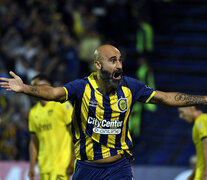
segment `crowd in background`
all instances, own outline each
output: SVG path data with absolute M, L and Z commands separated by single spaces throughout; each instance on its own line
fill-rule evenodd
M 117 46 L 124 52 L 124 43 L 126 36 L 129 32 L 136 32 L 142 17 L 150 17 L 150 7 L 147 0 L 138 1 L 134 0 L 107 0 L 101 1 L 89 0 L 91 1 L 83 0 L 31 0 L 19 1 L 5 0 L 0 2 L 0 76 L 8 77 L 8 73 L 11 69 L 22 78 L 25 83 L 30 83 L 31 78 L 40 73 L 43 73 L 51 78 L 54 82 L 55 86 L 61 85 L 77 78 L 81 78 L 88 75 L 93 69 L 92 63 L 94 49 L 102 44 L 109 43 Z M 28 160 L 28 148 L 29 136 L 27 124 L 29 108 L 35 103 L 30 97 L 23 95 L 6 92 L 0 88 L 0 160 Z

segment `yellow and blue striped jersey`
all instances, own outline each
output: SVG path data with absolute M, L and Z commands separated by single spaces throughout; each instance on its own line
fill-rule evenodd
M 201 114 L 195 121 L 192 132 L 193 139 L 194 145 L 195 143 L 196 153 L 196 158 L 197 156 L 196 164 L 196 168 L 194 180 L 199 180 L 203 178 L 204 168 L 205 163 L 204 160 L 204 149 L 202 139 L 207 137 L 207 114 Z
M 129 119 L 133 104 L 137 101 L 143 102 L 145 103 L 149 101 L 156 91 L 148 87 L 144 84 L 137 80 L 129 77 L 123 76 L 122 81 L 118 88 L 112 91 L 107 94 L 103 94 L 99 88 L 94 77 L 98 74 L 93 73 L 88 77 L 72 81 L 63 86 L 66 92 L 66 99 L 72 101 L 74 105 L 72 129 L 75 147 L 76 158 L 79 160 L 93 160 L 105 158 L 126 152 L 131 155 L 132 139 L 129 132 L 128 125 Z
M 62 104 L 58 102 L 50 101 L 44 106 L 39 102 L 31 108 L 29 115 L 29 131 L 33 133 L 37 136 L 39 144 L 38 153 L 38 162 L 40 173 L 45 173 L 56 172 L 65 173 L 72 158 L 73 150 L 72 134 L 68 127 L 72 120 L 71 118 L 73 109 L 72 105 L 68 102 Z

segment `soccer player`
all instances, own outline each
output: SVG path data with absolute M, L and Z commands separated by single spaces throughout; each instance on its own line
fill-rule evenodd
M 30 163 L 29 176 L 30 180 L 34 180 L 35 178 L 34 166 L 35 166 L 37 158 L 38 156 L 38 164 L 40 172 L 40 180 L 68 180 L 70 175 L 73 173 L 73 162 L 72 157 L 74 153 L 73 152 L 72 134 L 70 125 L 72 118 L 71 119 L 73 109 L 72 105 L 68 101 L 62 104 L 54 101 L 49 101 L 41 100 L 31 108 L 29 115 L 29 130 L 31 133 L 31 137 L 29 147 L 30 159 Z M 51 86 L 50 80 L 45 76 L 40 74 L 34 77 L 31 83 L 32 85 L 47 86 Z
M 207 114 L 202 112 L 202 110 L 195 106 L 190 106 L 192 107 L 186 107 L 178 108 L 179 113 L 179 117 L 189 123 L 194 123 L 193 126 L 192 135 L 196 150 L 196 157 L 197 157 L 195 169 L 192 173 L 188 178 L 187 180 L 207 180 Z
M 107 180 L 133 180 L 130 161 L 134 159 L 133 155 L 131 151 L 132 147 L 132 140 L 129 132 L 128 125 L 130 114 L 133 106 L 136 101 L 143 103 L 150 103 L 177 107 L 181 106 L 200 105 L 207 105 L 207 96 L 190 95 L 176 92 L 168 92 L 156 91 L 147 86 L 143 83 L 135 79 L 123 75 L 121 52 L 115 47 L 111 45 L 102 45 L 95 50 L 94 55 L 94 64 L 97 71 L 85 78 L 72 81 L 61 87 L 41 86 L 33 86 L 24 84 L 20 77 L 13 72 L 9 72 L 12 78 L 0 78 L 1 82 L 0 85 L 7 90 L 26 94 L 48 100 L 52 100 L 62 102 L 69 100 L 73 102 L 74 106 L 72 129 L 75 146 L 75 152 L 77 160 L 73 180 Z

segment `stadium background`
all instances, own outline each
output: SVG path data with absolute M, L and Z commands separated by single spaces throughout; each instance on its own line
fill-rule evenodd
M 12 70 L 22 77 L 27 84 L 36 73 L 43 72 L 51 77 L 56 85 L 60 85 L 74 79 L 86 76 L 93 69 L 90 62 L 94 48 L 102 44 L 110 43 L 118 47 L 124 55 L 124 73 L 129 76 L 136 77 L 136 72 L 139 66 L 138 62 L 141 57 L 147 60 L 154 73 L 156 89 L 164 91 L 179 91 L 194 94 L 206 94 L 207 90 L 207 34 L 207 2 L 203 0 L 107 0 L 100 1 L 96 0 L 24 0 L 5 0 L 0 2 L 0 76 L 8 77 L 8 71 Z M 183 170 L 190 168 L 189 160 L 195 153 L 191 135 L 192 126 L 179 119 L 177 109 L 158 106 L 156 112 L 144 111 L 141 123 L 141 134 L 135 140 L 134 152 L 136 159 L 134 163 L 136 178 L 146 180 L 152 178 L 162 180 L 170 180 Z M 0 90 L 0 180 L 13 180 L 13 176 L 8 176 L 11 166 L 27 168 L 29 135 L 27 125 L 27 118 L 30 107 L 35 103 L 32 99 L 24 95 L 10 93 Z M 19 170 L 14 178 L 26 179 Z

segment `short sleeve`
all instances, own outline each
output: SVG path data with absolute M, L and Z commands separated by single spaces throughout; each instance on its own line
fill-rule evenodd
M 79 80 L 75 80 L 68 83 L 63 86 L 64 90 L 65 88 L 66 94 L 66 101 L 68 100 L 72 102 L 76 101 L 75 100 L 78 96 L 83 90 L 85 86 L 85 81 L 82 79 L 77 79 Z
M 65 124 L 69 124 L 73 121 L 72 120 L 73 107 L 72 104 L 68 101 L 62 104 L 61 105 L 63 109 L 64 113 L 62 114 L 64 114 L 64 118 Z
M 207 115 L 202 115 L 199 117 L 200 118 L 196 120 L 196 124 L 195 124 L 197 129 L 199 133 L 199 138 L 202 139 L 205 137 L 207 137 Z
M 155 92 L 155 90 L 153 89 L 141 82 L 136 79 L 128 77 L 126 77 L 125 80 L 125 82 L 131 91 L 132 92 L 133 100 L 135 101 L 139 101 L 145 103 L 146 103 L 154 96 Z

